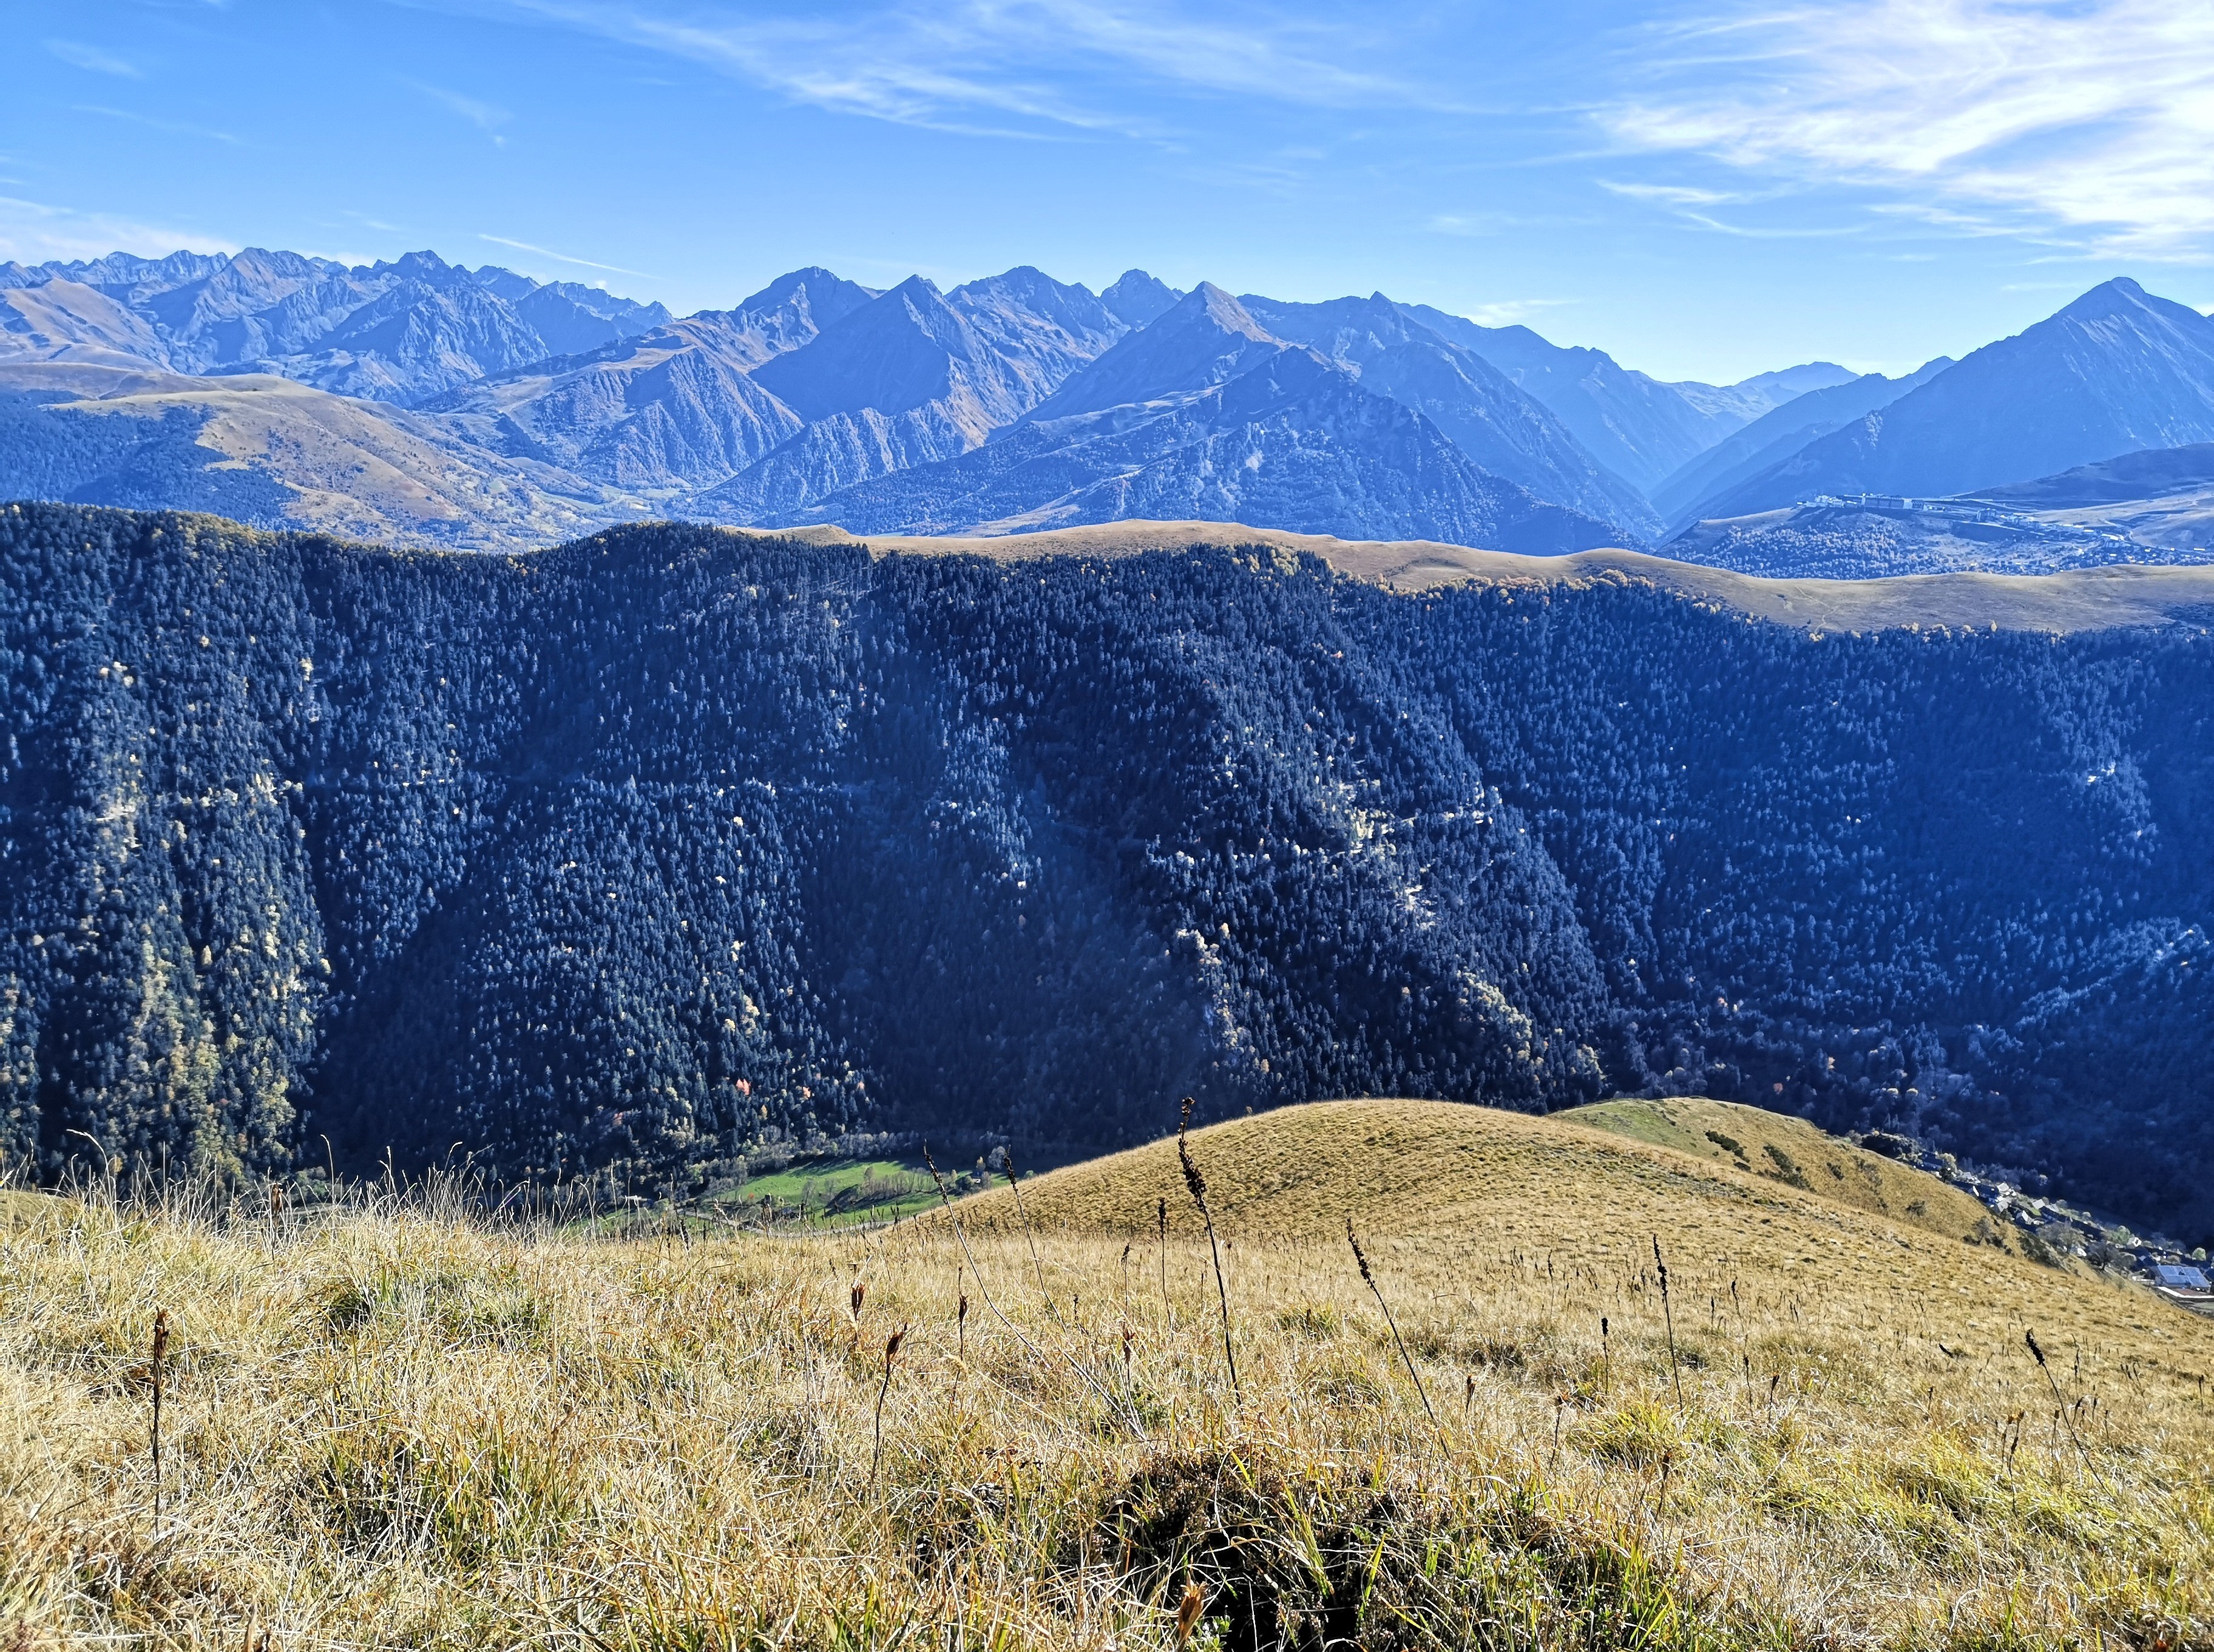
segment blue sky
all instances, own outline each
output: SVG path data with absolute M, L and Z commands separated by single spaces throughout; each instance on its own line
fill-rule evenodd
M 2115 273 L 2205 309 L 2214 298 L 2214 7 L 2201 0 L 1765 0 L 1246 5 L 1239 0 L 957 0 L 741 4 L 711 0 L 0 0 L 12 72 L 0 123 L 0 258 L 271 245 L 364 261 L 417 248 L 661 299 L 680 312 L 731 303 L 788 267 L 817 262 L 876 286 L 919 271 L 944 285 L 1024 262 L 1097 288 L 1134 264 L 1166 278 L 1307 300 L 1371 290 L 1599 348 L 1657 376 L 1723 381 L 1811 358 L 1893 371 L 2013 332 Z

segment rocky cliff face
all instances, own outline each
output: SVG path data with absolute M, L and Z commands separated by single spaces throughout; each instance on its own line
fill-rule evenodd
M 753 520 L 786 523 L 830 522 L 858 533 L 1011 532 L 1129 519 L 1240 521 L 1358 539 L 1407 535 L 1545 554 L 1619 542 L 1612 526 L 1544 501 L 1474 465 L 1424 414 L 1364 388 L 1363 382 L 1308 351 L 1271 342 L 1255 364 L 1219 386 L 1055 419 L 1037 418 L 966 456 L 893 473 L 808 505 L 760 512 Z

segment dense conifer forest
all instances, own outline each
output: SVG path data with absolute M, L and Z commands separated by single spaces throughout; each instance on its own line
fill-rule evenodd
M 1629 578 L 1387 591 L 1306 557 L 1232 543 L 1110 559 L 914 556 L 662 524 L 511 558 L 381 550 L 171 514 L 21 505 L 0 509 L 0 1149 L 52 1177 L 107 1159 L 124 1172 L 436 1161 L 457 1144 L 506 1177 L 695 1188 L 761 1144 L 855 1129 L 999 1130 L 1024 1141 L 1112 1147 L 1159 1134 L 1188 1091 L 1210 1117 L 1322 1096 L 1399 1093 L 1547 1109 L 1615 1092 L 1698 1092 L 1800 1111 L 1832 1128 L 1893 1128 L 2196 1241 L 2214 1236 L 2214 640 L 2199 623 L 2058 635 L 2010 629 L 1810 633 Z

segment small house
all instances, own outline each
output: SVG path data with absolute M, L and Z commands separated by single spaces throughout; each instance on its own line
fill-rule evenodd
M 2154 1283 L 2160 1288 L 2173 1290 L 2205 1292 L 2211 1288 L 2208 1274 L 2198 1266 L 2184 1263 L 2157 1263 L 2151 1269 Z

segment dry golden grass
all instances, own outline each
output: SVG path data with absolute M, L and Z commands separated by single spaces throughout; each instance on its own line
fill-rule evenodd
M 1194 1134 L 1221 1232 L 1245 1404 L 1230 1403 L 1208 1256 L 1167 1143 L 1026 1183 L 1037 1263 L 1003 1191 L 960 1206 L 969 1252 L 943 1215 L 866 1237 L 631 1242 L 495 1231 L 385 1203 L 272 1236 L 264 1222 L 15 1200 L 0 1253 L 0 1644 L 235 1645 L 258 1624 L 277 1646 L 1170 1647 L 1190 1583 L 1205 1602 L 1196 1647 L 2204 1646 L 2214 1607 L 2214 1435 L 2199 1375 L 2214 1368 L 2214 1329 L 2142 1294 L 1862 1213 L 1730 1167 L 1569 1124 L 1413 1102 L 1302 1108 Z M 156 1310 L 171 1316 L 162 1514 L 153 1516 L 143 1366 Z M 1431 1427 L 1343 1239 L 1349 1213 L 1439 1416 Z M 1656 1232 L 1668 1257 L 1684 1403 L 1677 1404 L 1649 1246 Z M 2065 1415 L 2026 1351 L 2025 1329 L 2050 1351 Z M 1165 1255 L 1152 1242 L 1159 1197 L 1174 1218 Z M 906 1328 L 887 1387 L 885 1342 Z
M 1937 1178 L 1833 1137 L 1797 1117 L 1711 1098 L 1686 1097 L 1660 1099 L 1626 1099 L 1593 1104 L 1555 1116 L 1559 1120 L 1643 1141 L 1819 1194 L 1826 1200 L 1954 1239 L 1970 1238 L 2019 1254 L 2018 1230 L 1995 1220 L 1976 1197 Z

